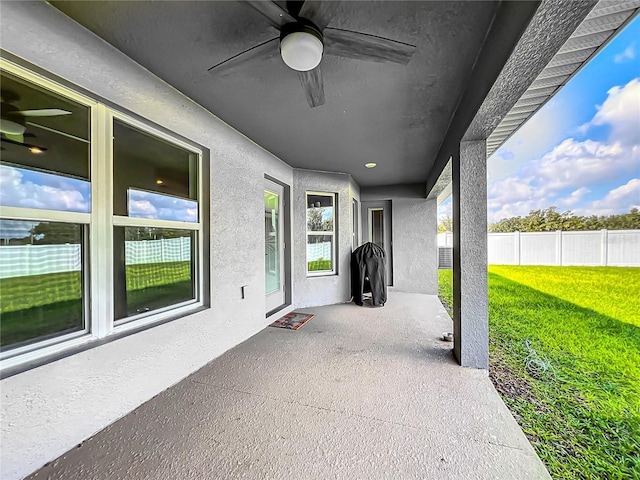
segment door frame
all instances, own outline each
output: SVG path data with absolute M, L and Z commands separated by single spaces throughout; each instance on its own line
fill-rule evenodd
M 359 235 L 360 226 L 359 217 L 360 219 L 359 202 L 356 198 L 352 198 L 352 243 L 351 241 L 352 248 L 352 252 L 360 246 L 360 233 Z
M 361 202 L 361 217 L 363 224 L 363 236 L 366 235 L 366 242 L 371 241 L 370 210 L 383 210 L 383 230 L 386 258 L 386 270 L 387 286 L 393 286 L 393 245 L 392 222 L 392 200 L 379 200 L 377 201 L 365 201 Z
M 282 236 L 284 247 L 282 251 L 284 263 L 282 283 L 284 283 L 284 303 L 268 310 L 265 303 L 265 319 L 292 304 L 292 282 L 291 247 L 292 243 L 291 238 L 291 204 L 290 200 L 291 194 L 291 187 L 275 178 L 264 174 L 263 191 L 267 189 L 268 181 L 282 188 L 281 208 Z M 266 292 L 265 294 L 265 301 L 266 303 Z M 264 199 L 263 201 L 263 209 L 264 207 Z

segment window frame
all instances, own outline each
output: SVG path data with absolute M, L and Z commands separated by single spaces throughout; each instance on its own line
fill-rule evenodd
M 186 222 L 171 220 L 152 219 L 117 215 L 113 214 L 113 181 L 110 182 L 110 211 L 112 219 L 111 226 L 111 245 L 109 245 L 111 274 L 113 278 L 113 227 L 149 227 L 168 228 L 195 231 L 197 244 L 195 252 L 196 288 L 196 299 L 187 301 L 116 320 L 111 306 L 111 316 L 113 320 L 114 330 L 118 332 L 137 328 L 160 321 L 173 316 L 180 312 L 187 311 L 203 305 L 204 294 L 202 277 L 204 269 L 203 232 L 203 217 L 201 208 L 204 188 L 202 170 L 203 152 L 186 143 L 139 120 L 116 111 L 109 112 L 111 134 L 113 130 L 113 121 L 117 120 L 128 126 L 154 136 L 197 155 L 197 188 L 198 222 Z M 113 152 L 113 144 L 111 144 L 110 167 L 109 171 L 113 172 L 114 165 Z M 113 299 L 113 281 L 111 281 L 110 299 Z M 115 173 L 110 173 L 112 181 Z
M 334 276 L 338 274 L 337 259 L 337 247 L 336 243 L 337 233 L 337 213 L 338 215 L 337 202 L 338 196 L 336 192 L 305 191 L 305 229 L 306 233 L 305 238 L 305 254 L 306 260 L 305 265 L 307 277 L 311 277 Z M 332 198 L 333 218 L 333 227 L 331 231 L 309 231 L 307 227 L 307 220 L 306 216 L 309 205 L 309 196 L 324 196 Z M 332 270 L 309 271 L 309 252 L 308 248 L 310 236 L 332 236 Z
M 209 273 L 207 264 L 208 228 L 204 222 L 208 211 L 208 194 L 205 189 L 205 178 L 209 172 L 206 162 L 208 155 L 203 148 L 144 119 L 140 119 L 79 92 L 72 86 L 66 86 L 1 57 L 0 68 L 10 74 L 89 108 L 90 128 L 89 179 L 91 191 L 91 212 L 85 213 L 17 207 L 0 206 L 0 218 L 9 220 L 44 221 L 81 224 L 85 227 L 82 264 L 83 281 L 84 329 L 0 352 L 0 373 L 32 368 L 68 352 L 93 347 L 109 340 L 178 318 L 208 307 L 208 296 L 205 288 L 209 285 Z M 113 123 L 115 119 L 196 155 L 198 222 L 187 222 L 117 216 L 113 214 Z M 172 228 L 196 232 L 195 262 L 193 266 L 195 277 L 195 299 L 164 307 L 116 321 L 113 308 L 114 276 L 113 226 L 146 226 Z

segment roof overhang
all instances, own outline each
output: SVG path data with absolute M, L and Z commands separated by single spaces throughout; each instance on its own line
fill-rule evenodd
M 441 149 L 426 186 L 429 198 L 437 198 L 439 203 L 445 200 L 451 190 L 451 157 L 457 154 L 460 141 L 470 141 L 487 139 L 487 157 L 494 152 L 555 94 L 639 12 L 640 0 L 621 2 L 608 0 L 577 2 L 566 2 L 554 0 L 544 0 L 540 6 L 464 134 L 447 138 Z
M 487 158 L 499 148 L 532 116 L 541 108 L 611 40 L 617 32 L 626 26 L 638 13 L 640 0 L 617 2 L 601 0 L 596 5 L 546 66 L 489 136 L 487 140 Z

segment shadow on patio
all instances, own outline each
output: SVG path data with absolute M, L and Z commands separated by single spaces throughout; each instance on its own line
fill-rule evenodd
M 42 469 L 32 477 L 88 479 L 141 478 L 163 479 L 208 478 L 434 478 L 507 479 L 550 478 L 543 466 L 483 371 L 459 368 L 452 358 L 451 344 L 438 340 L 439 334 L 452 328 L 450 319 L 435 296 L 392 292 L 385 308 L 359 307 L 352 304 L 300 309 L 317 315 L 299 331 L 268 328 L 231 350 Z

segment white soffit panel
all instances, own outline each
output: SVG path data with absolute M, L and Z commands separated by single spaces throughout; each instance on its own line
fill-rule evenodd
M 504 143 L 536 112 L 554 95 L 624 26 L 640 8 L 640 0 L 600 0 L 594 8 L 552 59 L 487 139 L 487 157 L 494 153 Z

